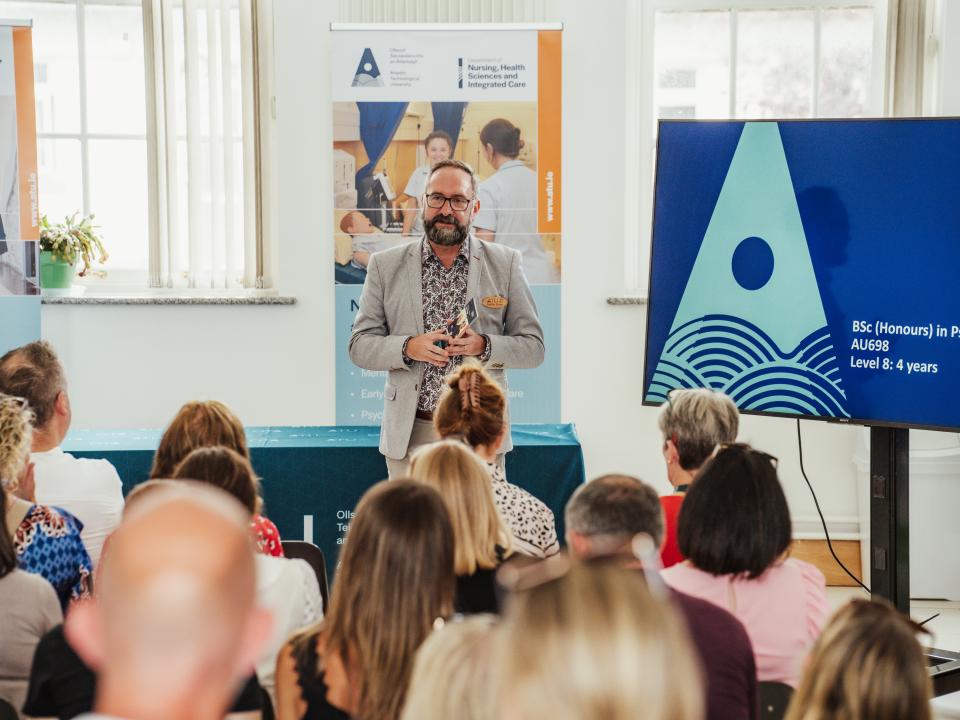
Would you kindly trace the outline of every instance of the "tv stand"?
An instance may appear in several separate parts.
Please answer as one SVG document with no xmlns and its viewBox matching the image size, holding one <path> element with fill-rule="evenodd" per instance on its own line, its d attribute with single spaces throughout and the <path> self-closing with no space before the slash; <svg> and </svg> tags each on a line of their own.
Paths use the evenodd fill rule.
<svg viewBox="0 0 960 720">
<path fill-rule="evenodd" d="M 870 427 L 870 485 L 871 535 L 870 546 L 871 589 L 872 595 L 886 598 L 900 611 L 909 616 L 910 610 L 909 501 L 909 429 Z M 933 648 L 925 648 L 927 660 L 935 696 L 960 691 L 960 653 Z"/>
</svg>

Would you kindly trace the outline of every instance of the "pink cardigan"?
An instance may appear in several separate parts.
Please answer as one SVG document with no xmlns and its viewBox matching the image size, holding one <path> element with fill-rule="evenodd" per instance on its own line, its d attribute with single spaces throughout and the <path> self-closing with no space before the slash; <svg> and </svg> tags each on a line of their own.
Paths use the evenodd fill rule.
<svg viewBox="0 0 960 720">
<path fill-rule="evenodd" d="M 696 568 L 688 561 L 667 568 L 661 573 L 665 583 L 678 591 L 701 598 L 732 612 L 744 625 L 753 647 L 759 681 L 783 682 L 797 687 L 807 654 L 823 628 L 830 613 L 830 608 L 826 597 L 824 576 L 815 566 L 803 561 L 790 558 L 773 566 L 758 578 L 752 580 L 725 575 L 715 576 Z"/>
</svg>

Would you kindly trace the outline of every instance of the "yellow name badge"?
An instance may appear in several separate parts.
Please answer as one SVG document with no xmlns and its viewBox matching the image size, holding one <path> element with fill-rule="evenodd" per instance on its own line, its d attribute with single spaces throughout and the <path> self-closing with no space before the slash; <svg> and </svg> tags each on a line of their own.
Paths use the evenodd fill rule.
<svg viewBox="0 0 960 720">
<path fill-rule="evenodd" d="M 505 307 L 508 303 L 507 299 L 501 296 L 487 296 L 482 298 L 481 302 L 484 307 L 492 309 L 499 309 Z"/>
</svg>

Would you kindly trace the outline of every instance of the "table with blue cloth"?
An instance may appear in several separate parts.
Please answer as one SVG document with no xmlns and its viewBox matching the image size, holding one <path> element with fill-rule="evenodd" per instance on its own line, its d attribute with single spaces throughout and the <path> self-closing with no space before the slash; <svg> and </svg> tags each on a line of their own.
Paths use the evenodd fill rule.
<svg viewBox="0 0 960 720">
<path fill-rule="evenodd" d="M 247 438 L 255 471 L 262 479 L 264 514 L 277 525 L 283 539 L 305 539 L 318 545 L 324 551 L 331 576 L 338 557 L 338 550 L 358 500 L 370 486 L 387 476 L 385 461 L 378 450 L 379 427 L 343 426 L 335 427 L 247 427 Z M 506 456 L 507 479 L 538 497 L 553 511 L 560 540 L 564 538 L 563 509 L 569 497 L 585 479 L 582 451 L 573 424 L 527 424 L 512 426 L 514 450 Z M 126 492 L 147 479 L 162 430 L 72 430 L 62 447 L 77 457 L 106 458 L 117 468 Z"/>
</svg>

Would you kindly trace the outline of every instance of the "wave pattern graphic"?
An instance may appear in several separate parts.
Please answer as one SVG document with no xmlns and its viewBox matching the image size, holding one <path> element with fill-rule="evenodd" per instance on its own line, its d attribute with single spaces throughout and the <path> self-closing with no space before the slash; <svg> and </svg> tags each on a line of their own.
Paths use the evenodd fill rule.
<svg viewBox="0 0 960 720">
<path fill-rule="evenodd" d="M 681 325 L 670 333 L 649 386 L 646 401 L 665 402 L 669 391 L 676 388 L 710 387 L 728 394 L 738 407 L 744 410 L 838 417 L 851 417 L 846 409 L 846 397 L 841 385 L 838 362 L 828 328 L 822 327 L 804 338 L 792 352 L 784 353 L 771 338 L 758 327 L 740 318 L 727 315 L 706 315 Z"/>
</svg>

